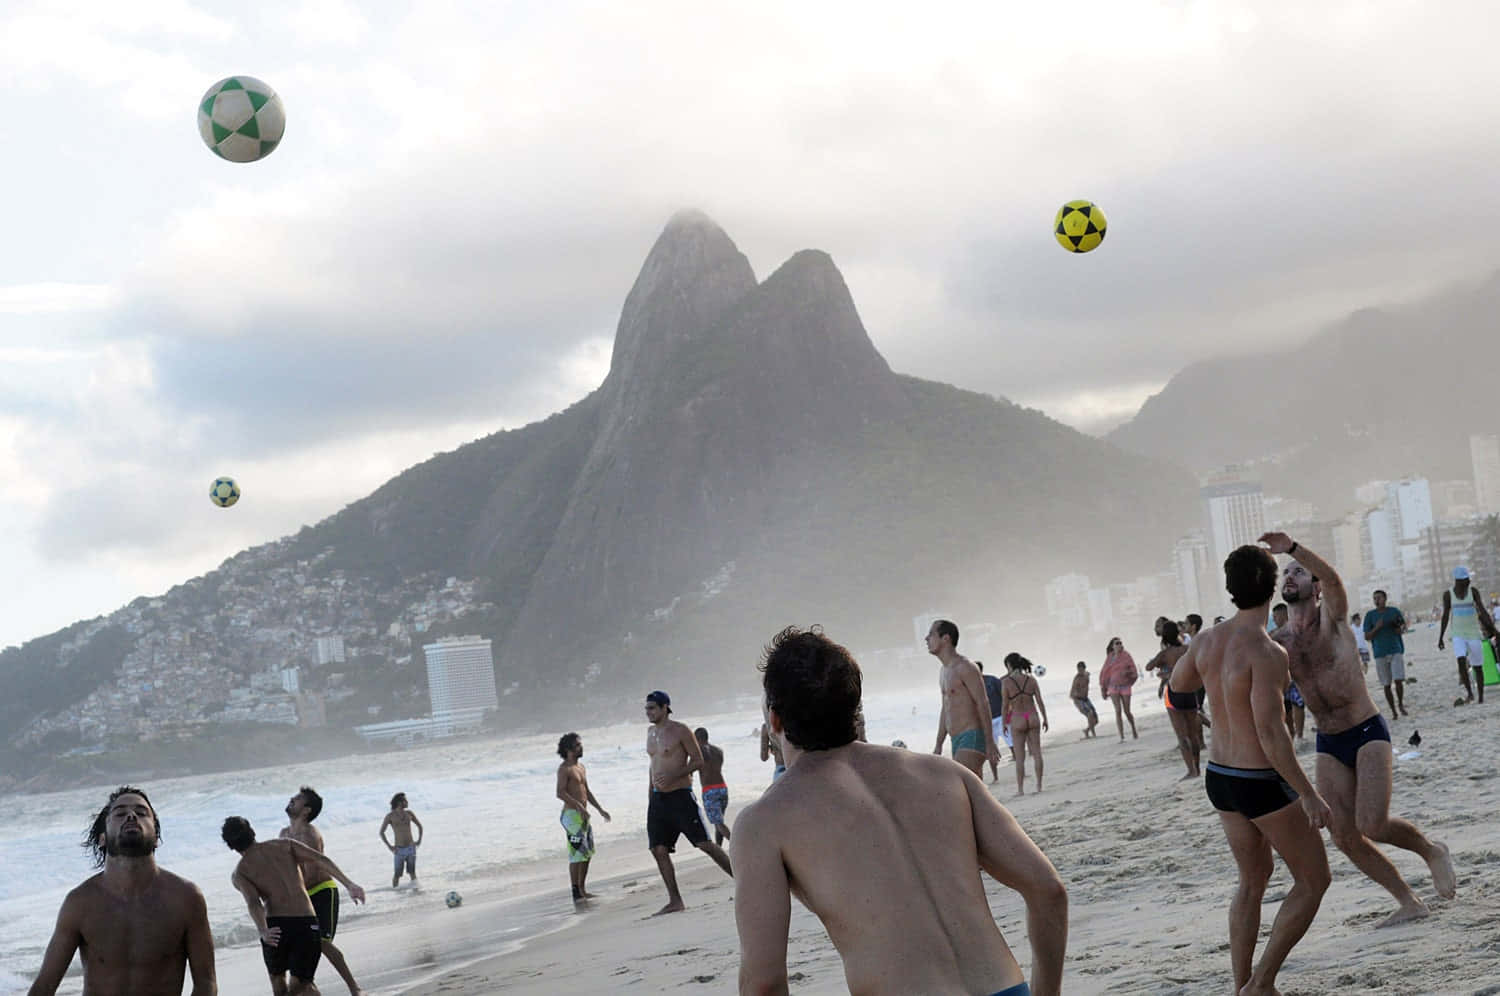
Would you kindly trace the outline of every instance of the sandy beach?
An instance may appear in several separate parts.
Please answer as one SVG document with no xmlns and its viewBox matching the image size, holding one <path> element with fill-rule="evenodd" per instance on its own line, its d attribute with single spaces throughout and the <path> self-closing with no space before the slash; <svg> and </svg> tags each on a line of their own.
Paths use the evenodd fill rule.
<svg viewBox="0 0 1500 996">
<path fill-rule="evenodd" d="M 1013 770 L 1003 767 L 994 791 L 1056 864 L 1070 890 L 1070 929 L 1064 993 L 1196 994 L 1231 991 L 1225 920 L 1234 882 L 1232 859 L 1200 780 L 1181 782 L 1183 770 L 1163 709 L 1138 693 L 1139 740 L 1118 741 L 1109 715 L 1096 742 L 1063 732 L 1046 742 L 1047 791 L 1015 800 Z M 1396 754 L 1412 752 L 1406 741 L 1415 728 L 1423 735 L 1416 757 L 1396 761 L 1392 811 L 1451 847 L 1458 878 L 1458 898 L 1448 903 L 1436 898 L 1426 866 L 1414 855 L 1388 848 L 1387 853 L 1433 911 L 1425 920 L 1376 931 L 1373 926 L 1395 907 L 1392 898 L 1364 876 L 1328 842 L 1333 882 L 1311 929 L 1283 967 L 1278 983 L 1285 996 L 1387 992 L 1410 994 L 1500 994 L 1500 819 L 1500 766 L 1496 762 L 1500 689 L 1491 688 L 1487 705 L 1453 708 L 1456 684 L 1450 657 L 1410 647 L 1416 681 L 1407 691 L 1408 716 L 1393 725 Z M 404 990 L 405 994 L 453 994 L 657 991 L 728 992 L 735 990 L 738 965 L 732 884 L 705 856 L 679 847 L 678 868 L 688 912 L 652 919 L 666 896 L 654 869 L 612 876 L 608 864 L 599 861 L 590 884 L 602 897 L 589 908 L 557 920 L 555 929 Z M 793 992 L 816 994 L 845 992 L 841 964 L 818 921 L 794 902 L 788 960 Z M 1017 896 L 986 878 L 994 916 L 1024 967 L 1029 958 L 1023 906 Z M 1279 862 L 1267 893 L 1263 937 L 1289 880 Z M 1297 748 L 1305 769 L 1312 770 L 1313 730 Z"/>
</svg>

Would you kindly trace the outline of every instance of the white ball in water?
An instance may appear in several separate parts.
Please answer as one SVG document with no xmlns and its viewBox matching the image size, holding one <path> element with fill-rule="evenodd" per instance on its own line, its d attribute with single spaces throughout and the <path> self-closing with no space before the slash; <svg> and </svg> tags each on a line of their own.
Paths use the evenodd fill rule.
<svg viewBox="0 0 1500 996">
<path fill-rule="evenodd" d="M 445 903 L 450 908 L 455 908 L 460 906 L 463 900 L 459 893 L 455 891 L 449 891 L 445 897 Z"/>
</svg>

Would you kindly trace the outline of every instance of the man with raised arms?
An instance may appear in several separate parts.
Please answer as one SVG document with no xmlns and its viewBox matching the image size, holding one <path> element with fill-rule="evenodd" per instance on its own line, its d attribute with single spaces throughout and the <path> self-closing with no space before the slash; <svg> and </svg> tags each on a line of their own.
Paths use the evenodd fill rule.
<svg viewBox="0 0 1500 996">
<path fill-rule="evenodd" d="M 736 820 L 732 845 L 737 875 L 734 906 L 741 952 L 740 994 L 787 994 L 787 945 L 793 893 L 819 918 L 842 959 L 848 991 L 859 994 L 949 993 L 1054 996 L 1060 992 L 1067 937 L 1067 892 L 1054 866 L 974 774 L 937 757 L 855 741 L 854 715 L 862 694 L 862 673 L 850 653 L 815 629 L 787 628 L 773 639 L 762 662 L 765 717 L 787 760 L 788 772 Z M 981 870 L 1019 893 L 1026 906 L 1030 958 L 1030 984 L 997 926 L 985 892 Z"/>
<path fill-rule="evenodd" d="M 708 855 L 728 874 L 733 876 L 729 856 L 709 839 L 692 792 L 692 774 L 704 765 L 698 739 L 684 723 L 670 719 L 670 698 L 666 692 L 657 690 L 646 696 L 645 712 L 649 722 L 646 747 L 650 762 L 650 788 L 647 819 L 648 844 L 668 891 L 668 903 L 654 915 L 678 912 L 686 908 L 678 888 L 671 856 L 679 836 L 686 836 L 690 843 Z"/>
<path fill-rule="evenodd" d="M 143 790 L 124 786 L 112 793 L 85 833 L 84 845 L 102 870 L 71 891 L 65 899 L 29 996 L 54 996 L 76 952 L 80 954 L 83 971 L 83 996 L 181 996 L 185 974 L 191 970 L 192 996 L 213 996 L 217 993 L 212 936 L 202 893 L 194 884 L 157 866 L 154 854 L 161 837 L 155 811 Z"/>
<path fill-rule="evenodd" d="M 356 904 L 365 902 L 364 889 L 347 878 L 329 858 L 292 839 L 283 838 L 257 843 L 254 830 L 246 819 L 234 815 L 223 822 L 221 836 L 227 846 L 241 855 L 230 881 L 246 900 L 249 913 L 261 939 L 262 955 L 276 996 L 318 995 L 319 991 L 313 980 L 322 951 L 318 917 L 307 891 L 307 883 L 331 878 L 343 884 Z"/>
<path fill-rule="evenodd" d="M 977 775 L 981 775 L 986 759 L 998 766 L 1000 755 L 994 736 L 988 698 L 979 669 L 956 650 L 959 634 L 957 626 L 949 620 L 935 620 L 926 637 L 927 651 L 940 660 L 940 688 L 942 703 L 934 753 L 941 754 L 944 740 L 950 739 L 952 757 Z"/>
<path fill-rule="evenodd" d="M 1333 811 L 1329 826 L 1334 842 L 1360 870 L 1396 897 L 1400 907 L 1379 925 L 1385 926 L 1425 915 L 1428 909 L 1405 882 L 1396 868 L 1371 841 L 1391 844 L 1420 855 L 1429 867 L 1437 893 L 1444 898 L 1453 898 L 1456 882 L 1447 846 L 1427 839 L 1411 822 L 1388 815 L 1392 784 L 1392 751 L 1388 724 L 1368 691 L 1349 619 L 1347 593 L 1337 573 L 1325 560 L 1278 531 L 1260 537 L 1273 554 L 1288 554 L 1293 558 L 1282 571 L 1282 596 L 1289 606 L 1289 621 L 1271 635 L 1287 651 L 1292 676 L 1316 722 L 1316 769 L 1318 789 Z"/>
<path fill-rule="evenodd" d="M 1266 607 L 1276 588 L 1276 561 L 1260 546 L 1241 546 L 1225 560 L 1226 587 L 1238 611 L 1232 619 L 1199 633 L 1174 667 L 1168 686 L 1174 709 L 1195 706 L 1197 689 L 1205 688 L 1216 722 L 1204 775 L 1206 793 L 1217 811 L 1237 867 L 1239 884 L 1229 910 L 1229 944 L 1235 989 L 1242 996 L 1274 995 L 1276 975 L 1289 952 L 1311 925 L 1331 879 L 1326 852 L 1319 831 L 1329 821 L 1329 809 L 1301 769 L 1283 718 L 1283 695 L 1288 682 L 1287 655 L 1265 631 Z M 1254 958 L 1266 886 L 1273 870 L 1273 849 L 1284 861 L 1294 882 L 1282 901 L 1258 962 Z"/>
<path fill-rule="evenodd" d="M 360 996 L 364 992 L 357 983 L 340 949 L 334 944 L 338 923 L 340 896 L 337 881 L 330 877 L 308 885 L 308 892 L 318 919 L 323 954 L 341 977 L 353 996 Z M 308 786 L 302 786 L 297 794 L 290 798 L 285 808 L 290 823 L 280 831 L 280 837 L 294 840 L 321 854 L 325 849 L 323 835 L 313 824 L 323 808 L 323 801 L 319 793 Z"/>
</svg>

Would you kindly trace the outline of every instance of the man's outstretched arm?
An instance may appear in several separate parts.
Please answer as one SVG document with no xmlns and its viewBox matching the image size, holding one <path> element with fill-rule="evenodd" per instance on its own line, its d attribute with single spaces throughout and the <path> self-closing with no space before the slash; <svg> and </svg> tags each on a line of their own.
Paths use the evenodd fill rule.
<svg viewBox="0 0 1500 996">
<path fill-rule="evenodd" d="M 1068 918 L 1066 888 L 1052 863 L 977 777 L 965 770 L 962 777 L 969 796 L 980 867 L 998 881 L 1020 893 L 1027 907 L 1027 926 L 1032 955 L 1030 987 L 1034 996 L 1060 996 L 1067 940 Z"/>
<path fill-rule="evenodd" d="M 187 956 L 192 983 L 191 996 L 217 996 L 216 975 L 212 933 L 207 913 L 205 900 L 201 892 L 196 886 L 192 886 L 189 912 L 190 921 L 186 937 Z"/>
<path fill-rule="evenodd" d="M 1284 697 L 1289 679 L 1285 653 L 1277 646 L 1251 661 L 1250 700 L 1257 738 L 1272 767 L 1297 793 L 1311 824 L 1319 828 L 1327 826 L 1330 816 L 1329 809 L 1300 766 L 1285 719 Z"/>
<path fill-rule="evenodd" d="M 1271 554 L 1287 554 L 1308 570 L 1317 580 L 1321 588 L 1323 612 L 1335 621 L 1345 621 L 1349 613 L 1349 604 L 1347 592 L 1335 568 L 1321 557 L 1295 541 L 1284 532 L 1268 532 L 1260 537 L 1260 541 L 1267 544 Z"/>
</svg>

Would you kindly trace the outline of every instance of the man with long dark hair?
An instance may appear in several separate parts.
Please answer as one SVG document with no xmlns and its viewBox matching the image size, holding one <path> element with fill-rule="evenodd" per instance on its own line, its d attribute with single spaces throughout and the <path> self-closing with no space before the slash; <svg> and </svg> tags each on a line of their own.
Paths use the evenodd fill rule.
<svg viewBox="0 0 1500 996">
<path fill-rule="evenodd" d="M 971 770 L 931 755 L 857 742 L 856 717 L 862 694 L 861 670 L 847 650 L 820 633 L 789 628 L 774 637 L 763 662 L 764 717 L 772 736 L 780 742 L 789 769 L 759 800 L 742 811 L 733 829 L 733 859 L 738 873 L 734 905 L 741 951 L 740 992 L 787 992 L 787 937 L 793 892 L 822 921 L 842 959 L 848 990 L 872 994 L 955 992 L 1058 996 L 1067 939 L 1067 893 L 1053 865 Z M 1032 957 L 1030 985 L 997 926 L 986 896 L 981 870 L 1022 894 Z"/>
<path fill-rule="evenodd" d="M 186 972 L 191 970 L 192 996 L 213 996 L 217 993 L 212 936 L 202 893 L 193 883 L 158 867 L 154 856 L 161 839 L 158 817 L 144 791 L 127 785 L 116 790 L 92 820 L 82 843 L 102 870 L 67 895 L 29 996 L 53 996 L 76 952 L 81 954 L 85 993 L 128 993 L 134 996 L 180 996 Z"/>
</svg>

